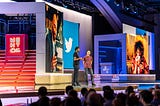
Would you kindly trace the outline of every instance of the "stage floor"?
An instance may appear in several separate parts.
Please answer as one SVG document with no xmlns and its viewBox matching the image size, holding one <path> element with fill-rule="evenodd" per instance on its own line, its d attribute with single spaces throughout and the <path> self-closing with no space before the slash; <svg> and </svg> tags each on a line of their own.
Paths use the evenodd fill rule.
<svg viewBox="0 0 160 106">
<path fill-rule="evenodd" d="M 96 89 L 98 91 L 102 91 L 102 87 L 107 85 L 112 87 L 115 90 L 122 90 L 126 89 L 127 86 L 132 86 L 136 89 L 148 89 L 152 87 L 156 84 L 160 85 L 160 80 L 155 80 L 157 81 L 146 82 L 142 81 L 144 82 L 137 82 L 121 81 L 95 81 L 96 86 L 92 86 L 90 81 L 88 87 L 84 82 L 80 82 L 81 86 L 74 86 L 75 90 L 80 91 L 81 88 L 85 87 L 89 89 L 92 88 Z M 3 95 L 10 95 L 12 96 L 13 98 L 14 93 L 15 94 L 19 93 L 17 94 L 23 93 L 29 93 L 33 94 L 30 96 L 36 96 L 37 91 L 34 86 L 0 86 L 0 98 L 7 98 Z M 65 86 L 64 89 L 59 89 L 57 90 L 58 89 L 47 90 L 50 92 L 60 92 L 60 95 L 64 94 Z M 60 86 L 61 86 L 61 84 L 57 85 Z M 12 95 L 10 94 L 13 94 L 13 95 Z M 16 95 L 18 96 L 20 95 Z M 14 97 L 16 97 L 15 95 Z"/>
</svg>

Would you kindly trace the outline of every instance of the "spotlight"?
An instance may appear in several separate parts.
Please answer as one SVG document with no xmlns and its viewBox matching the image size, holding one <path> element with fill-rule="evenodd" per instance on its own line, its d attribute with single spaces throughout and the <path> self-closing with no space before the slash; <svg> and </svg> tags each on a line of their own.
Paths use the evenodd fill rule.
<svg viewBox="0 0 160 106">
<path fill-rule="evenodd" d="M 65 8 L 69 7 L 63 3 L 62 2 L 62 6 Z"/>
<path fill-rule="evenodd" d="M 127 12 L 129 9 L 127 6 L 126 8 Z"/>
<path fill-rule="evenodd" d="M 64 8 L 65 8 L 69 7 L 65 5 Z"/>
<path fill-rule="evenodd" d="M 115 0 L 114 2 L 116 6 L 120 6 L 120 5 L 122 1 L 123 0 Z"/>
<path fill-rule="evenodd" d="M 132 13 L 136 14 L 138 12 L 135 11 Z"/>
<path fill-rule="evenodd" d="M 131 8 L 131 12 L 134 14 L 137 14 L 138 12 L 138 10 L 136 6 L 134 6 Z"/>
</svg>

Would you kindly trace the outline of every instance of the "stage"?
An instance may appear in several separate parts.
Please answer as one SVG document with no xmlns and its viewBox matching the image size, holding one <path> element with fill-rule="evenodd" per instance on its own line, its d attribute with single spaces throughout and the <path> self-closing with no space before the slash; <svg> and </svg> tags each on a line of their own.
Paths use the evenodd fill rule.
<svg viewBox="0 0 160 106">
<path fill-rule="evenodd" d="M 147 74 L 149 75 L 143 74 L 121 74 L 94 74 L 94 79 L 96 86 L 92 86 L 90 81 L 89 86 L 85 85 L 84 78 L 84 71 L 79 71 L 79 79 L 81 86 L 75 86 L 74 88 L 78 91 L 83 87 L 87 87 L 88 89 L 93 88 L 97 90 L 97 91 L 101 91 L 103 86 L 109 85 L 110 86 L 115 90 L 123 90 L 128 86 L 134 86 L 135 90 L 139 88 L 139 85 L 149 85 L 160 84 L 160 81 L 155 79 L 155 74 Z M 45 86 L 49 91 L 53 92 L 60 91 L 64 91 L 66 86 L 71 85 L 72 81 L 72 70 L 68 71 L 65 71 L 65 73 L 51 73 L 35 74 L 35 78 L 34 84 L 30 84 L 30 86 L 28 82 L 26 85 L 22 84 L 17 84 L 18 81 L 14 80 L 16 81 L 12 84 L 8 83 L 2 84 L 0 86 L 0 94 L 4 95 L 7 94 L 14 93 L 12 94 L 20 93 L 37 92 L 38 88 L 42 86 Z M 88 75 L 89 81 L 91 80 L 90 75 Z M 1 98 L 6 97 L 4 96 L 0 96 Z"/>
</svg>

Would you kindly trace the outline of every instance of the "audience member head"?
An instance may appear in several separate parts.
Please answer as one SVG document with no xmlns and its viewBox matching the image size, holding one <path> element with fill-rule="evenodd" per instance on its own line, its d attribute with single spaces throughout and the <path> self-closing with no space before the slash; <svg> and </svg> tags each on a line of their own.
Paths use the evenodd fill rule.
<svg viewBox="0 0 160 106">
<path fill-rule="evenodd" d="M 39 99 L 38 102 L 38 106 L 49 106 L 49 98 L 47 97 L 43 97 Z"/>
<path fill-rule="evenodd" d="M 38 94 L 40 97 L 44 97 L 48 94 L 47 89 L 47 88 L 43 86 L 38 89 Z"/>
<path fill-rule="evenodd" d="M 141 91 L 139 95 L 140 97 L 140 102 L 144 105 L 150 104 L 153 99 L 153 96 L 151 92 L 147 90 L 142 90 L 144 91 Z"/>
<path fill-rule="evenodd" d="M 53 98 L 51 100 L 50 106 L 60 106 L 61 104 L 61 99 L 57 97 Z"/>
<path fill-rule="evenodd" d="M 87 102 L 88 106 L 103 106 L 103 97 L 99 94 L 92 92 L 88 95 L 87 100 Z"/>
<path fill-rule="evenodd" d="M 102 90 L 103 88 L 103 91 L 110 90 L 111 90 L 111 87 L 109 86 L 103 86 Z"/>
<path fill-rule="evenodd" d="M 117 98 L 119 102 L 120 99 L 121 103 L 122 104 L 125 106 L 126 102 L 126 98 L 127 98 L 125 94 L 124 93 L 120 93 L 116 96 L 116 100 Z"/>
<path fill-rule="evenodd" d="M 139 106 L 139 98 L 134 94 L 130 95 L 127 99 L 126 104 L 126 106 Z"/>
<path fill-rule="evenodd" d="M 155 89 L 160 89 L 159 85 L 157 84 L 155 84 Z"/>
<path fill-rule="evenodd" d="M 75 98 L 70 96 L 71 97 L 68 97 L 64 100 L 63 105 L 64 106 L 81 106 L 81 102 L 79 98 Z"/>
<path fill-rule="evenodd" d="M 112 102 L 112 106 L 125 106 L 120 99 L 115 98 Z"/>
<path fill-rule="evenodd" d="M 152 92 L 156 89 L 154 88 L 149 88 L 149 91 Z"/>
<path fill-rule="evenodd" d="M 92 88 L 90 88 L 88 92 L 95 92 L 96 94 L 96 90 Z"/>
<path fill-rule="evenodd" d="M 69 91 L 74 89 L 73 86 L 69 85 L 67 87 L 66 85 L 65 91 L 68 96 L 69 92 Z"/>
<path fill-rule="evenodd" d="M 84 96 L 88 93 L 88 89 L 84 87 L 84 88 L 81 89 L 81 93 L 83 97 Z"/>
<path fill-rule="evenodd" d="M 154 90 L 153 93 L 154 99 L 160 99 L 160 90 L 158 89 Z"/>
<path fill-rule="evenodd" d="M 69 97 L 78 98 L 78 95 L 77 91 L 73 90 L 70 90 L 68 95 Z"/>
<path fill-rule="evenodd" d="M 104 99 L 111 100 L 115 99 L 114 98 L 114 92 L 111 88 L 111 90 L 105 90 L 103 93 Z"/>
<path fill-rule="evenodd" d="M 134 88 L 132 86 L 128 86 L 125 91 L 127 96 L 130 96 L 130 93 L 134 93 Z"/>
</svg>

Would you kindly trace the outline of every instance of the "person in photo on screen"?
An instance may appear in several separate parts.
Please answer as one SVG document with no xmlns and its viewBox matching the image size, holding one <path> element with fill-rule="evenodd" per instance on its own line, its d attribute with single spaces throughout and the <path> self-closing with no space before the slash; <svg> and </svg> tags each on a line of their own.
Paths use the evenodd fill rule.
<svg viewBox="0 0 160 106">
<path fill-rule="evenodd" d="M 74 71 L 72 77 L 73 75 L 72 81 L 72 85 L 75 86 L 80 86 L 78 79 L 78 74 L 79 76 L 78 72 L 79 74 L 79 67 L 80 69 L 79 63 L 80 65 L 80 60 L 82 60 L 82 57 L 79 57 L 80 48 L 78 46 L 77 48 L 76 46 L 75 51 L 73 55 L 73 63 Z"/>
<path fill-rule="evenodd" d="M 91 51 L 88 50 L 86 54 L 83 59 L 83 63 L 85 72 L 85 77 L 86 85 L 88 85 L 88 72 L 90 74 L 91 78 L 92 85 L 95 86 L 94 79 L 93 70 L 92 69 L 92 65 L 93 59 L 91 55 Z"/>
<path fill-rule="evenodd" d="M 47 59 L 46 63 L 47 65 L 46 68 L 47 66 L 46 72 L 56 72 L 57 57 L 56 42 L 57 30 L 58 16 L 57 14 L 53 14 L 51 22 L 51 29 L 47 28 L 46 35 L 46 51 L 47 49 L 46 54 L 46 61 Z"/>
<path fill-rule="evenodd" d="M 144 56 L 144 49 L 143 45 L 141 41 L 139 41 L 135 43 L 135 55 L 132 60 L 132 74 L 148 74 L 149 72 L 149 67 Z"/>
</svg>

